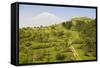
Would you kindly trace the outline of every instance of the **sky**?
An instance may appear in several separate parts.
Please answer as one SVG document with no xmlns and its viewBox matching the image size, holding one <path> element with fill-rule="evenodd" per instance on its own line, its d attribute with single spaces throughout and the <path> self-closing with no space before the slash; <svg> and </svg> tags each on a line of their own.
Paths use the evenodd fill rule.
<svg viewBox="0 0 100 68">
<path fill-rule="evenodd" d="M 48 6 L 34 5 L 26 5 L 20 4 L 19 7 L 19 26 L 20 28 L 25 27 L 31 27 L 43 25 L 46 26 L 47 25 L 51 25 L 56 23 L 60 23 L 60 21 L 67 20 L 71 19 L 73 17 L 82 16 L 83 17 L 84 16 L 92 18 L 96 18 L 96 9 L 92 8 L 83 8 L 69 7 L 62 7 L 52 6 Z"/>
</svg>

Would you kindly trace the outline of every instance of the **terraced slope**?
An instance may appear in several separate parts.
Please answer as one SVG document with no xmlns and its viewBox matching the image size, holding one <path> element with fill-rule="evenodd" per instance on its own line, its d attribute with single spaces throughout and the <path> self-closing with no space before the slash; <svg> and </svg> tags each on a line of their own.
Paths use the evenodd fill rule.
<svg viewBox="0 0 100 68">
<path fill-rule="evenodd" d="M 19 62 L 20 64 L 27 63 L 37 63 L 54 62 L 65 62 L 69 61 L 86 60 L 92 60 L 96 59 L 96 24 L 95 19 L 93 19 L 85 17 L 77 17 L 67 21 L 61 22 L 60 24 L 56 24 L 48 26 L 42 26 L 42 25 L 39 27 L 24 27 L 19 29 Z"/>
</svg>

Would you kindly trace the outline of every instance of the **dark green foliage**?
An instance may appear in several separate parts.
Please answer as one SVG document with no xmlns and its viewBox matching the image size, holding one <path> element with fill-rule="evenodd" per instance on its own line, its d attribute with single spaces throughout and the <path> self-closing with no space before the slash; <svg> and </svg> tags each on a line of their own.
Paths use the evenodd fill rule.
<svg viewBox="0 0 100 68">
<path fill-rule="evenodd" d="M 67 57 L 66 56 L 60 53 L 57 53 L 56 56 L 56 60 L 63 60 Z"/>
<path fill-rule="evenodd" d="M 62 24 L 65 28 L 70 29 L 72 26 L 72 21 L 66 21 L 68 22 L 63 22 Z"/>
<path fill-rule="evenodd" d="M 19 62 L 20 64 L 29 63 L 37 63 L 52 62 L 69 61 L 73 61 L 77 60 L 77 59 L 74 54 L 75 52 L 76 51 L 81 60 L 89 60 L 96 59 L 96 23 L 95 19 L 91 19 L 86 17 L 81 17 L 77 18 L 78 17 L 74 18 L 69 21 L 62 22 L 61 24 L 57 24 L 49 26 L 42 26 L 42 25 L 39 27 L 24 27 L 19 29 Z M 75 50 L 74 52 L 71 48 L 70 50 L 71 45 Z"/>
</svg>

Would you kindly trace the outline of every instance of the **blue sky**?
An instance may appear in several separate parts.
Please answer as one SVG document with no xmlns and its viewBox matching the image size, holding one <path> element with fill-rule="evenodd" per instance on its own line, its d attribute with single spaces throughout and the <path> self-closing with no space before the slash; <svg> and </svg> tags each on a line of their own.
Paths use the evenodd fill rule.
<svg viewBox="0 0 100 68">
<path fill-rule="evenodd" d="M 46 6 L 34 5 L 20 5 L 19 10 L 19 19 L 20 25 L 21 27 L 25 25 L 24 24 L 28 25 L 29 26 L 28 22 L 32 22 L 33 23 L 32 21 L 28 21 L 34 18 L 36 16 L 44 12 L 47 12 L 53 14 L 59 18 L 63 19 L 61 20 L 66 20 L 71 18 L 74 17 L 80 16 L 84 16 L 92 18 L 95 18 L 96 16 L 96 9 L 90 8 L 82 8 L 68 7 L 60 7 L 52 6 L 54 7 L 50 6 Z"/>
</svg>

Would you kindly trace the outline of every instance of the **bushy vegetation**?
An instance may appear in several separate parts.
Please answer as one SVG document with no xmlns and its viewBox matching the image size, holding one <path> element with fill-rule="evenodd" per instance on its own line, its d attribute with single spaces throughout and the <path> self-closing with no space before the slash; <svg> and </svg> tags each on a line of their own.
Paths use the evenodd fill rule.
<svg viewBox="0 0 100 68">
<path fill-rule="evenodd" d="M 93 19 L 85 17 L 75 17 L 77 18 L 73 18 L 69 21 L 65 21 L 58 24 L 48 26 L 32 27 L 24 27 L 19 29 L 19 62 L 20 64 L 29 63 L 37 63 L 54 62 L 62 62 L 82 60 L 92 60 L 96 59 L 96 23 L 95 19 Z"/>
</svg>

